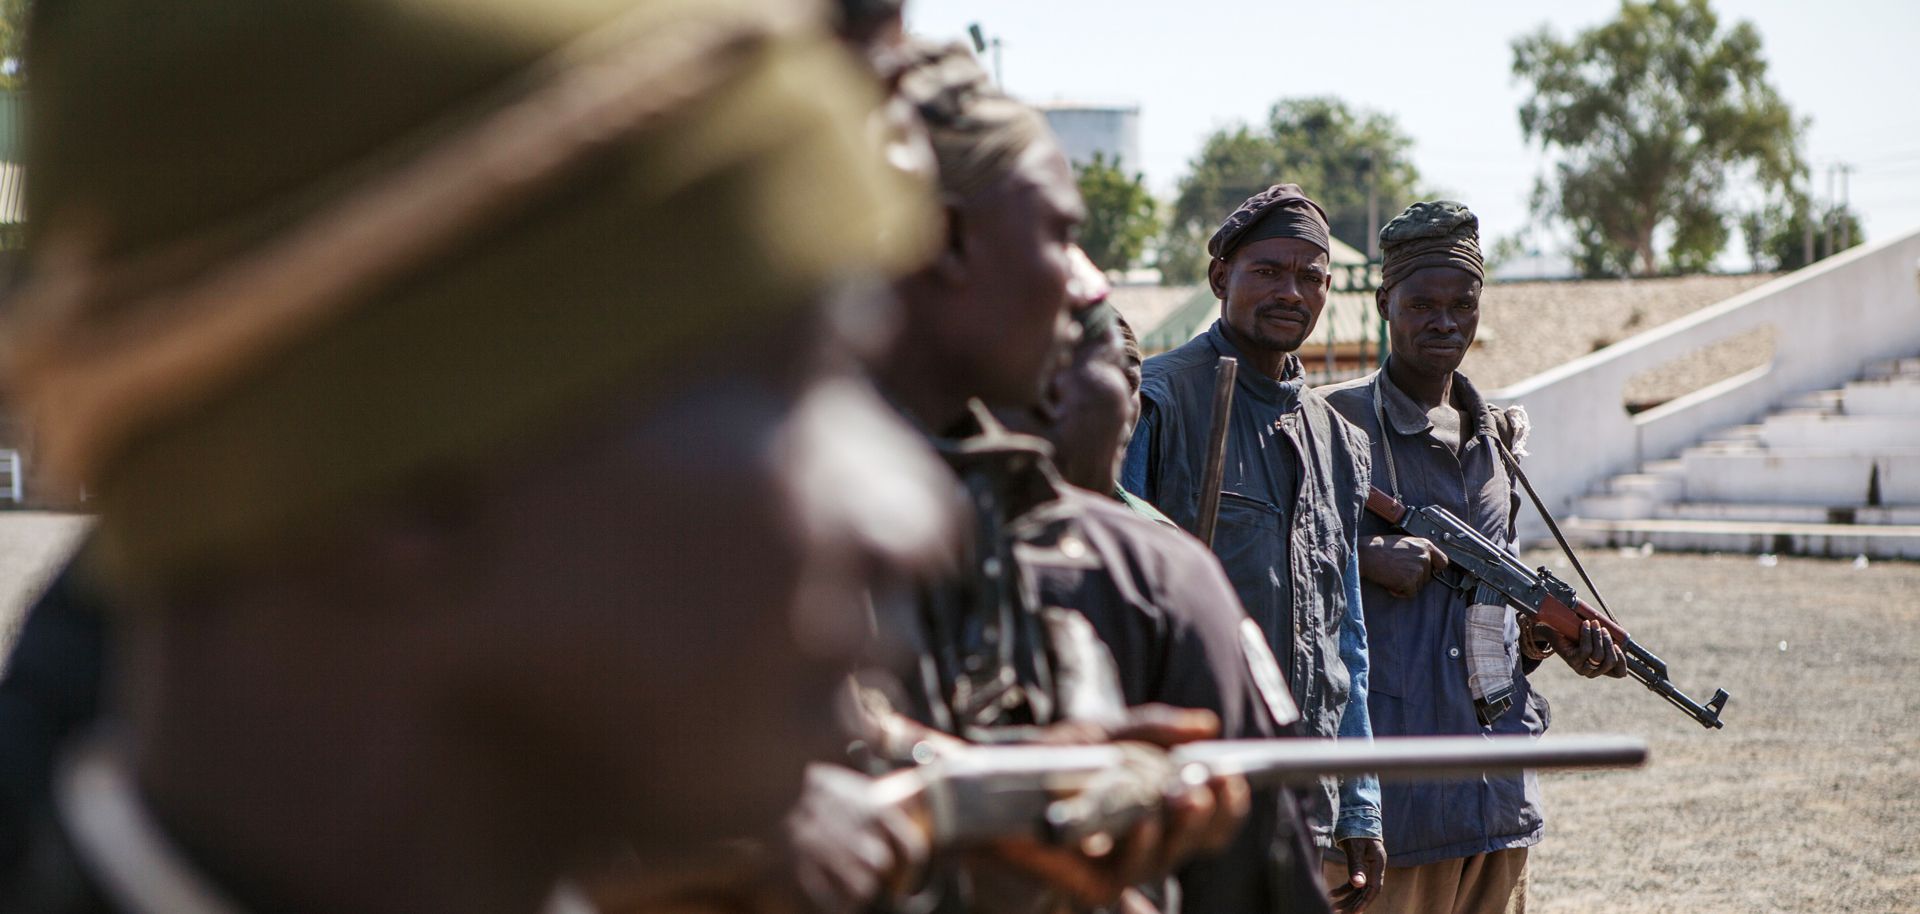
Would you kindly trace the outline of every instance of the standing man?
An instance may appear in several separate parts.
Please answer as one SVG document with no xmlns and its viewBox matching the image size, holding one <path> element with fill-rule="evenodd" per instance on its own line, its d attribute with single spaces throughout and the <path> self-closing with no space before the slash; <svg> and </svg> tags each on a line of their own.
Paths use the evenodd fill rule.
<svg viewBox="0 0 1920 914">
<path fill-rule="evenodd" d="M 1217 359 L 1232 355 L 1240 364 L 1231 415 L 1218 523 L 1212 545 L 1250 616 L 1262 627 L 1313 736 L 1368 739 L 1366 634 L 1360 606 L 1356 542 L 1369 474 L 1365 439 L 1304 384 L 1302 364 L 1295 354 L 1321 314 L 1331 282 L 1328 227 L 1323 210 L 1294 185 L 1284 183 L 1255 195 L 1228 217 L 1209 242 L 1209 284 L 1222 303 L 1222 318 L 1195 340 L 1145 362 L 1142 415 L 1130 446 L 1121 482 L 1190 531 L 1197 524 Z M 1352 778 L 1307 796 L 1320 846 L 1344 852 L 1351 873 L 1335 890 L 1336 900 L 1355 910 L 1365 907 L 1385 866 L 1375 778 Z"/>
<path fill-rule="evenodd" d="M 1458 202 L 1417 202 L 1382 229 L 1383 276 L 1376 304 L 1389 329 L 1390 357 L 1383 369 L 1361 379 L 1321 389 L 1332 406 L 1370 436 L 1375 485 L 1410 504 L 1442 506 L 1496 542 L 1511 544 L 1518 497 L 1501 452 L 1522 450 L 1525 414 L 1490 406 L 1458 368 L 1476 334 L 1483 277 L 1476 216 Z M 1624 661 L 1604 629 L 1592 624 L 1578 642 L 1563 639 L 1550 628 L 1518 625 L 1507 606 L 1470 606 L 1466 595 L 1431 579 L 1447 562 L 1432 542 L 1397 533 L 1371 514 L 1361 524 L 1360 564 L 1371 658 L 1369 699 L 1375 733 L 1397 735 L 1542 735 L 1548 723 L 1547 704 L 1526 679 L 1546 653 L 1558 653 L 1581 676 L 1622 675 Z M 1528 848 L 1542 838 L 1542 817 L 1536 777 L 1528 773 L 1439 782 L 1385 785 L 1383 800 L 1386 844 L 1391 861 L 1378 906 L 1390 914 L 1495 914 L 1525 910 Z"/>
<path fill-rule="evenodd" d="M 1053 373 L 1041 407 L 999 411 L 1009 428 L 1047 439 L 1066 485 L 1056 506 L 1038 511 L 1022 531 L 1035 542 L 1053 538 L 1055 529 L 1074 523 L 1074 548 L 1025 550 L 1022 562 L 1035 579 L 1043 602 L 1081 612 L 1112 651 L 1128 705 L 1156 703 L 1211 711 L 1220 718 L 1222 739 L 1258 739 L 1297 734 L 1299 716 L 1259 628 L 1246 615 L 1216 559 L 1190 535 L 1140 514 L 1116 494 L 1119 451 L 1134 422 L 1136 409 L 1118 313 L 1104 300 L 1074 313 L 1081 334 L 1070 359 Z M 1318 863 L 1290 792 L 1262 791 L 1253 798 L 1248 823 L 1226 851 L 1195 861 L 1181 871 L 1181 910 L 1195 914 L 1238 914 L 1253 911 L 1309 912 L 1326 909 L 1325 891 L 1317 879 Z"/>
<path fill-rule="evenodd" d="M 864 131 L 876 98 L 817 21 L 760 0 L 620 2 L 182 2 L 158 19 L 123 0 L 73 0 L 32 11 L 32 275 L 8 305 L 8 394 L 34 422 L 40 467 L 97 494 L 98 525 L 82 562 L 106 595 L 108 654 L 101 727 L 64 745 L 29 862 L 0 878 L 0 910 L 44 912 L 358 911 L 373 914 L 533 914 L 564 872 L 621 848 L 663 881 L 710 862 L 692 849 L 741 837 L 777 841 L 808 761 L 839 751 L 832 700 L 864 629 L 855 608 L 879 571 L 942 546 L 940 468 L 894 414 L 833 365 L 845 363 L 829 312 L 864 278 L 891 274 L 916 253 L 876 239 L 906 237 L 927 206 L 885 180 Z M 866 431 L 860 449 L 840 444 L 850 423 Z"/>
<path fill-rule="evenodd" d="M 971 520 L 968 548 L 953 572 L 919 586 L 912 600 L 880 601 L 880 630 L 899 637 L 911 649 L 892 696 L 875 687 L 864 694 L 877 730 L 866 743 L 884 764 L 914 764 L 930 752 L 965 752 L 967 743 L 1149 739 L 1164 744 L 1216 735 L 1220 720 L 1209 711 L 1129 711 L 1107 647 L 1083 613 L 1042 601 L 1030 567 L 1037 553 L 1084 561 L 1088 534 L 1042 439 L 1006 430 L 990 411 L 1033 409 L 1073 334 L 1069 314 L 1088 305 L 1086 292 L 1074 293 L 1074 230 L 1085 215 L 1068 162 L 1039 113 L 998 91 L 962 47 L 913 46 L 895 86 L 921 115 L 933 153 L 944 218 L 936 251 L 896 284 L 904 313 L 897 339 L 873 367 L 880 389 L 946 458 Z M 1224 778 L 1209 788 L 1175 791 L 1164 807 L 1165 819 L 1137 827 L 1115 853 L 1092 855 L 1071 849 L 1027 845 L 999 855 L 1016 873 L 997 866 L 945 867 L 932 881 L 929 903 L 941 911 L 1025 911 L 1057 894 L 1085 907 L 1146 900 L 1130 887 L 1158 882 L 1189 854 L 1226 843 L 1244 813 L 1244 784 Z"/>
</svg>

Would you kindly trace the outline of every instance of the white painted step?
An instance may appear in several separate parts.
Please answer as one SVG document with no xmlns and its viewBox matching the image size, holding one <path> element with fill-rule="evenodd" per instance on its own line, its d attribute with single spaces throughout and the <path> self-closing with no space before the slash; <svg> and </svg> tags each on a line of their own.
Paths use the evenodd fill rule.
<svg viewBox="0 0 1920 914">
<path fill-rule="evenodd" d="M 1653 519 L 1658 520 L 1754 522 L 1766 523 L 1892 525 L 1920 525 L 1920 505 L 1880 507 L 1833 507 L 1787 504 L 1699 502 L 1670 502 L 1651 506 L 1647 512 L 1633 515 L 1605 515 L 1583 511 L 1580 516 L 1611 520 Z"/>
<path fill-rule="evenodd" d="M 1586 518 L 1621 520 L 1647 517 L 1655 513 L 1663 502 L 1639 493 L 1602 492 L 1583 497 L 1578 501 L 1577 515 Z"/>
<path fill-rule="evenodd" d="M 1920 377 L 1900 377 L 1887 380 L 1852 382 L 1842 390 L 1842 409 L 1847 415 L 1862 416 L 1890 416 L 1905 417 L 1920 423 Z"/>
<path fill-rule="evenodd" d="M 1760 424 L 1734 426 L 1711 433 L 1703 440 L 1703 444 L 1709 445 L 1722 444 L 1751 444 L 1761 442 L 1764 425 Z"/>
<path fill-rule="evenodd" d="M 1693 449 L 1685 454 L 1684 496 L 1687 500 L 1703 502 L 1748 502 L 1834 506 L 1896 505 L 1920 504 L 1920 448 L 1891 448 L 1872 453 L 1807 448 L 1803 449 L 1730 450 Z M 1869 497 L 1877 477 L 1877 498 Z M 1677 500 L 1679 492 L 1667 498 Z"/>
<path fill-rule="evenodd" d="M 1913 416 L 1885 415 L 1849 415 L 1789 414 L 1769 416 L 1759 428 L 1756 441 L 1772 449 L 1817 448 L 1857 450 L 1872 452 L 1896 448 L 1920 448 L 1920 413 Z"/>
<path fill-rule="evenodd" d="M 1842 390 L 1822 390 L 1796 396 L 1782 404 L 1781 410 L 1791 412 L 1811 410 L 1829 412 L 1838 412 L 1842 405 Z"/>
<path fill-rule="evenodd" d="M 1872 559 L 1920 559 L 1920 525 L 1862 525 L 1670 520 L 1643 520 L 1613 521 L 1576 518 L 1563 525 L 1570 539 L 1592 546 L 1638 547 L 1651 543 L 1656 550 L 1679 551 L 1767 553 L 1848 558 L 1864 555 Z"/>
<path fill-rule="evenodd" d="M 1866 380 L 1880 380 L 1897 376 L 1920 377 L 1920 357 L 1908 357 L 1871 363 L 1865 368 L 1861 377 Z"/>
<path fill-rule="evenodd" d="M 1638 473 L 1615 476 L 1609 483 L 1609 493 L 1618 495 L 1634 496 L 1653 501 L 1666 501 L 1678 499 L 1685 494 L 1686 476 L 1671 474 Z"/>
</svg>

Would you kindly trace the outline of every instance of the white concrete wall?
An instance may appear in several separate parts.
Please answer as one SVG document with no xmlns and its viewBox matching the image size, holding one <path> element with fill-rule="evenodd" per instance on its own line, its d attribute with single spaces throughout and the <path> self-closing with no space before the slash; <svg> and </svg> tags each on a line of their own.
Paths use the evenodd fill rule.
<svg viewBox="0 0 1920 914">
<path fill-rule="evenodd" d="M 1845 384 L 1870 361 L 1920 354 L 1920 230 L 1852 250 L 1494 393 L 1495 401 L 1525 405 L 1535 425 L 1525 466 L 1547 505 L 1558 514 L 1571 513 L 1576 499 L 1610 476 L 1633 471 L 1642 461 L 1669 458 L 1718 428 L 1757 421 L 1795 395 Z M 1630 378 L 1697 350 L 1765 325 L 1776 327 L 1775 355 L 1770 363 L 1633 417 L 1624 410 L 1623 388 Z M 1544 526 L 1527 511 L 1522 537 L 1535 541 L 1545 535 Z"/>
</svg>

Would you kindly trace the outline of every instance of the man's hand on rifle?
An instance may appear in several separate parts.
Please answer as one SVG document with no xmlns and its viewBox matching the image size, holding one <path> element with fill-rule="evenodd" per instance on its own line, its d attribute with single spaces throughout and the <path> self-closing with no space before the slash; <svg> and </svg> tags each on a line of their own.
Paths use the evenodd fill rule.
<svg viewBox="0 0 1920 914">
<path fill-rule="evenodd" d="M 1090 907 L 1118 905 L 1130 887 L 1161 879 L 1190 857 L 1219 850 L 1229 844 L 1251 808 L 1251 791 L 1243 777 L 1216 777 L 1203 784 L 1173 786 L 1166 793 L 1161 816 L 1148 816 L 1124 835 L 1099 836 L 1076 847 L 1060 847 L 1029 839 L 1007 839 L 994 844 L 994 854 L 1000 859 L 1069 893 L 1078 904 Z M 1124 723 L 1106 727 L 1070 722 L 1050 729 L 1041 742 L 1063 745 L 1114 742 L 1145 743 L 1162 749 L 1217 736 L 1220 721 L 1212 712 L 1150 705 L 1130 709 Z"/>
<path fill-rule="evenodd" d="M 1368 908 L 1383 886 L 1387 857 L 1384 841 L 1378 838 L 1364 837 L 1340 839 L 1339 844 L 1346 861 L 1349 877 L 1345 884 L 1328 887 L 1335 910 L 1341 914 L 1362 914 Z"/>
<path fill-rule="evenodd" d="M 1413 597 L 1433 576 L 1448 566 L 1448 558 L 1438 547 L 1424 538 L 1401 535 L 1382 535 L 1365 538 L 1360 545 L 1359 564 L 1362 577 L 1384 588 L 1394 596 L 1404 599 Z"/>
<path fill-rule="evenodd" d="M 847 768 L 819 763 L 808 768 L 800 801 L 785 823 L 793 860 L 794 877 L 810 911 L 820 914 L 849 914 L 870 909 L 876 900 L 909 891 L 920 877 L 930 854 L 928 836 L 909 810 L 873 790 L 874 780 Z"/>
<path fill-rule="evenodd" d="M 1625 677 L 1627 670 L 1624 654 L 1605 627 L 1594 619 L 1584 619 L 1578 639 L 1570 638 L 1547 625 L 1536 625 L 1535 629 L 1544 635 L 1553 648 L 1572 669 L 1581 676 L 1592 678 L 1604 675 L 1613 678 Z"/>
</svg>

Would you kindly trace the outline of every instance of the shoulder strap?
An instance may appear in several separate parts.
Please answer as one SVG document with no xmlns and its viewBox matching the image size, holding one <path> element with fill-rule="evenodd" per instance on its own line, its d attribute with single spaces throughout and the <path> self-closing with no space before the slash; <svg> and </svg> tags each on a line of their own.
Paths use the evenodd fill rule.
<svg viewBox="0 0 1920 914">
<path fill-rule="evenodd" d="M 1493 439 L 1502 458 L 1511 473 L 1520 483 L 1558 544 L 1601 609 L 1609 618 L 1617 621 L 1577 556 L 1570 547 L 1562 532 L 1536 492 L 1516 459 L 1509 450 L 1507 444 L 1496 434 Z"/>
</svg>

